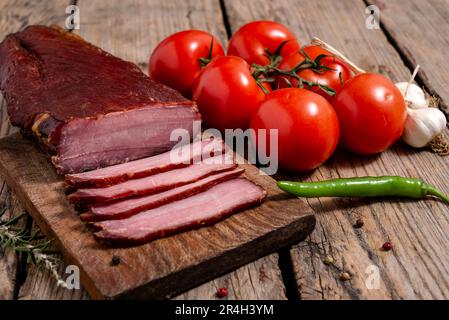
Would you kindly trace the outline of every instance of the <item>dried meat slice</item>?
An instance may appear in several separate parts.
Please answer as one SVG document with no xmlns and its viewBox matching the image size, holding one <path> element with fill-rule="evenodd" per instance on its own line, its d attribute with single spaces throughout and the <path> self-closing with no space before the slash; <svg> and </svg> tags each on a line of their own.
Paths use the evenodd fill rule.
<svg viewBox="0 0 449 320">
<path fill-rule="evenodd" d="M 88 212 L 80 215 L 81 220 L 89 222 L 122 219 L 127 218 L 142 211 L 158 207 L 174 201 L 188 197 L 204 191 L 212 187 L 217 184 L 237 177 L 243 173 L 244 169 L 237 168 L 233 170 L 224 172 L 210 176 L 195 182 L 179 187 L 168 190 L 160 193 L 139 197 L 116 201 L 116 202 L 90 206 Z"/>
<path fill-rule="evenodd" d="M 225 152 L 225 147 L 224 142 L 220 139 L 195 142 L 152 157 L 145 158 L 117 165 L 86 172 L 75 174 L 67 174 L 64 179 L 69 186 L 82 187 L 104 187 L 127 181 L 127 180 L 141 178 L 155 174 L 165 172 L 174 169 L 188 166 L 203 159 L 218 155 Z"/>
<path fill-rule="evenodd" d="M 180 186 L 197 181 L 213 174 L 235 169 L 237 165 L 230 154 L 224 154 L 207 159 L 184 168 L 176 169 L 170 171 L 139 179 L 134 179 L 108 187 L 102 188 L 87 188 L 79 189 L 68 196 L 69 201 L 80 204 L 86 204 L 101 203 L 116 200 L 133 196 L 139 196 L 151 194 L 168 190 Z"/>
<path fill-rule="evenodd" d="M 237 212 L 262 203 L 266 196 L 266 190 L 244 178 L 238 178 L 218 184 L 204 192 L 195 195 L 151 210 L 145 211 L 126 219 L 105 221 L 94 223 L 93 227 L 97 230 L 94 235 L 97 240 L 104 241 L 116 245 L 138 245 L 179 232 L 197 228 L 215 223 Z"/>
</svg>

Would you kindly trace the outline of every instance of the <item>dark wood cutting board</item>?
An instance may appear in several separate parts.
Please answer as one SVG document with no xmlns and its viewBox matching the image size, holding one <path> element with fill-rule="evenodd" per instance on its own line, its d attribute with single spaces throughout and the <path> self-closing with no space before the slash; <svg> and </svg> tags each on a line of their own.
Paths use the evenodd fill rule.
<svg viewBox="0 0 449 320">
<path fill-rule="evenodd" d="M 54 240 L 54 244 L 61 250 L 66 263 L 79 266 L 82 284 L 92 297 L 100 299 L 133 298 L 164 298 L 185 290 L 277 250 L 280 247 L 295 243 L 305 238 L 314 228 L 315 218 L 311 209 L 301 200 L 287 196 L 280 191 L 271 177 L 259 174 L 259 170 L 253 165 L 243 164 L 247 178 L 264 187 L 268 193 L 267 200 L 259 207 L 239 213 L 215 225 L 157 240 L 142 246 L 127 248 L 111 248 L 98 243 L 66 199 L 63 179 L 57 175 L 45 156 L 34 145 L 16 133 L 0 140 L 0 173 L 47 237 Z M 122 259 L 120 265 L 112 266 L 111 261 L 114 254 Z"/>
</svg>

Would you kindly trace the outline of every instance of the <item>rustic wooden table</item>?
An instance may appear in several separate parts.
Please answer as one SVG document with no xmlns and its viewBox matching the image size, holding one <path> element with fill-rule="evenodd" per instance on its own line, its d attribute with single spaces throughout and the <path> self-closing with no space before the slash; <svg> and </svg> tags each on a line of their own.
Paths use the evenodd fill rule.
<svg viewBox="0 0 449 320">
<path fill-rule="evenodd" d="M 440 100 L 440 108 L 449 112 L 449 92 L 444 85 L 449 85 L 449 73 L 445 66 L 446 60 L 445 50 L 449 42 L 449 0 L 396 0 L 382 1 L 344 0 L 340 1 L 326 0 L 313 1 L 301 0 L 148 0 L 96 1 L 78 0 L 82 27 L 77 32 L 89 41 L 122 58 L 133 61 L 146 71 L 148 59 L 152 48 L 167 35 L 183 29 L 196 28 L 211 31 L 225 44 L 231 33 L 246 22 L 259 19 L 273 19 L 289 26 L 305 45 L 312 36 L 317 36 L 339 48 L 364 69 L 385 74 L 395 81 L 407 81 L 416 63 L 422 65 L 416 82 Z M 307 201 L 317 214 L 317 226 L 312 235 L 303 242 L 265 257 L 175 297 L 175 299 L 214 299 L 218 287 L 227 287 L 231 299 L 449 299 L 449 209 L 438 201 L 376 200 L 314 199 Z M 358 175 L 399 175 L 421 177 L 449 194 L 448 159 L 426 151 L 416 151 L 400 143 L 378 156 L 359 157 L 340 150 L 322 167 L 307 175 L 287 177 L 309 181 Z M 90 299 L 84 290 L 59 289 L 49 274 L 26 264 L 22 256 L 0 250 L 0 299 Z M 31 24 L 55 24 L 63 26 L 66 18 L 65 10 L 69 2 L 57 0 L 36 1 L 22 0 L 0 0 L 0 38 Z M 21 206 L 5 184 L 0 180 L 0 211 L 5 207 L 7 216 L 12 217 L 22 213 Z M 380 8 L 381 29 L 366 29 L 366 7 L 372 2 Z M 5 103 L 0 99 L 0 138 L 16 131 L 8 122 Z M 380 248 L 387 239 L 393 243 L 394 249 L 387 253 Z M 335 259 L 335 266 L 327 266 L 322 261 L 327 254 Z M 350 272 L 352 279 L 343 283 L 339 278 L 342 271 Z M 32 219 L 22 222 L 24 228 L 35 229 Z M 365 222 L 363 228 L 354 228 L 355 221 L 360 218 Z"/>
</svg>

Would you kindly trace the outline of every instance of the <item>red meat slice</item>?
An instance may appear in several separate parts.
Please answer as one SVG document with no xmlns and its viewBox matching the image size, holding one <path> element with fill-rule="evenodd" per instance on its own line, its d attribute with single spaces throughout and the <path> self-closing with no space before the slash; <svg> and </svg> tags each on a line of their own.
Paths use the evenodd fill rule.
<svg viewBox="0 0 449 320">
<path fill-rule="evenodd" d="M 215 223 L 238 211 L 260 204 L 266 196 L 265 190 L 259 186 L 243 178 L 238 178 L 218 184 L 204 192 L 195 195 L 151 210 L 145 211 L 126 219 L 97 222 L 93 226 L 98 231 L 94 234 L 97 240 L 108 242 L 115 245 L 134 245 L 146 243 L 152 240 L 170 235 L 174 233 L 196 228 Z"/>
<path fill-rule="evenodd" d="M 213 175 L 192 183 L 166 191 L 160 193 L 134 198 L 127 199 L 107 204 L 89 206 L 89 212 L 80 215 L 81 220 L 86 221 L 98 221 L 122 219 L 127 218 L 142 211 L 158 207 L 174 201 L 188 197 L 204 191 L 219 183 L 235 178 L 242 174 L 245 170 L 237 168 L 233 170 Z"/>
<path fill-rule="evenodd" d="M 64 179 L 68 185 L 78 187 L 102 187 L 109 186 L 132 179 L 142 178 L 144 177 L 178 168 L 185 167 L 206 158 L 221 154 L 225 151 L 225 146 L 222 140 L 217 140 L 198 141 L 191 144 L 180 147 L 159 155 L 99 169 L 91 171 L 75 174 L 67 174 Z"/>
<path fill-rule="evenodd" d="M 235 169 L 237 166 L 229 154 L 222 154 L 184 168 L 177 169 L 147 177 L 138 179 L 134 179 L 108 187 L 102 188 L 90 188 L 80 189 L 68 196 L 69 201 L 80 204 L 86 204 L 101 203 L 120 199 L 133 196 L 139 196 L 151 194 L 164 191 L 196 181 L 213 174 L 230 170 Z"/>
</svg>

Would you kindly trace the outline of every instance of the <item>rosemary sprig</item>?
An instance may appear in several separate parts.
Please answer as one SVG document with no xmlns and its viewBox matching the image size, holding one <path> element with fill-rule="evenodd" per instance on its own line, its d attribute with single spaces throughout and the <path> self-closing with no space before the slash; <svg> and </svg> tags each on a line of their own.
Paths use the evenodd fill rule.
<svg viewBox="0 0 449 320">
<path fill-rule="evenodd" d="M 61 264 L 59 257 L 52 255 L 53 251 L 50 250 L 52 240 L 40 241 L 43 237 L 38 230 L 30 234 L 24 229 L 16 227 L 17 222 L 27 214 L 24 213 L 8 220 L 1 219 L 6 211 L 6 207 L 0 212 L 0 247 L 4 250 L 11 249 L 15 254 L 22 253 L 26 254 L 26 260 L 28 264 L 34 264 L 40 270 L 48 270 L 56 281 L 58 286 L 67 288 L 67 284 L 61 277 L 58 272 L 58 269 Z"/>
</svg>

